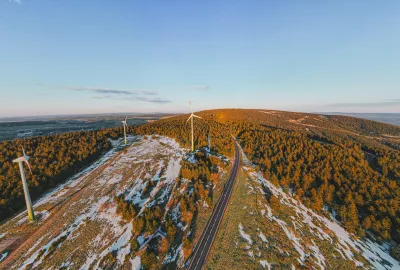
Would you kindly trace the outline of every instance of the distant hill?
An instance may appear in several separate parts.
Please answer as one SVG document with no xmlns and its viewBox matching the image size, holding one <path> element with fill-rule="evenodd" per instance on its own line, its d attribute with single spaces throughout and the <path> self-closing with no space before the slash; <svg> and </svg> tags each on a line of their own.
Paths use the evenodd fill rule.
<svg viewBox="0 0 400 270">
<path fill-rule="evenodd" d="M 325 113 L 323 114 L 334 115 L 338 115 L 349 116 L 353 117 L 366 119 L 395 125 L 400 126 L 400 113 L 343 113 L 340 112 L 336 113 Z"/>
</svg>

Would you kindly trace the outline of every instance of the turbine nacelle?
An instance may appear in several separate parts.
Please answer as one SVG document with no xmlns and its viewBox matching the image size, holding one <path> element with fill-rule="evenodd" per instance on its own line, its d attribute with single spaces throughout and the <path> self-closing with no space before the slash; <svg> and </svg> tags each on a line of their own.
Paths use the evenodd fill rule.
<svg viewBox="0 0 400 270">
<path fill-rule="evenodd" d="M 191 113 L 189 117 L 186 122 L 189 122 L 187 121 L 191 120 L 191 143 L 192 147 L 191 148 L 193 153 L 194 149 L 194 136 L 193 132 L 194 134 L 193 122 L 193 118 L 200 118 L 200 119 L 202 118 L 198 116 L 193 113 L 193 111 L 191 101 L 189 101 L 189 102 L 191 109 Z"/>
<path fill-rule="evenodd" d="M 202 118 L 198 116 L 193 113 L 191 113 L 191 114 L 187 120 L 187 122 L 192 118 L 194 117 L 199 118 L 201 119 Z"/>
<path fill-rule="evenodd" d="M 23 156 L 18 158 L 12 161 L 15 163 L 24 162 L 27 164 L 27 165 L 31 174 L 32 174 L 32 171 L 30 165 L 28 161 L 30 157 L 26 155 L 24 148 L 21 146 L 23 154 Z"/>
<path fill-rule="evenodd" d="M 121 121 L 125 127 L 126 125 L 127 127 L 127 118 L 126 116 L 125 120 Z"/>
<path fill-rule="evenodd" d="M 191 118 L 196 117 L 201 119 L 202 118 L 198 116 L 193 113 L 192 105 L 191 101 L 188 101 L 190 105 L 191 110 L 191 114 L 187 120 L 187 123 Z"/>
</svg>

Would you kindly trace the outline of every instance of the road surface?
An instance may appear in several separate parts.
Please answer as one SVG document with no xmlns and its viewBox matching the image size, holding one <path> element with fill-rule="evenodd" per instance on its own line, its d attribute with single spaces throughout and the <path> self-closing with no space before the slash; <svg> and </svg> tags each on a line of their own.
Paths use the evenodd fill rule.
<svg viewBox="0 0 400 270">
<path fill-rule="evenodd" d="M 205 264 L 207 257 L 217 233 L 218 229 L 223 217 L 230 198 L 232 193 L 237 175 L 240 162 L 240 156 L 239 149 L 235 141 L 235 160 L 232 168 L 230 177 L 226 184 L 224 189 L 216 205 L 196 246 L 192 255 L 188 269 L 191 270 L 199 270 L 203 268 Z"/>
</svg>

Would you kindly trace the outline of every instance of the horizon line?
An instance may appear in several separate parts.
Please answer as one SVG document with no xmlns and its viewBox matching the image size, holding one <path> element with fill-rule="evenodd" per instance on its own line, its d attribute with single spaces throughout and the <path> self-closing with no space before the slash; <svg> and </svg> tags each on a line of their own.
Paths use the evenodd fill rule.
<svg viewBox="0 0 400 270">
<path fill-rule="evenodd" d="M 94 116 L 120 115 L 129 114 L 145 115 L 156 114 L 177 115 L 182 114 L 186 114 L 190 113 L 176 112 L 105 112 L 103 113 L 90 113 L 54 114 L 31 115 L 13 116 L 0 116 L 0 120 L 5 120 L 21 118 L 25 118 L 58 117 Z M 245 108 L 218 108 L 216 109 L 212 109 L 200 110 L 196 112 L 217 110 L 230 109 L 253 110 L 281 111 L 292 112 L 304 113 L 321 114 L 400 114 L 400 112 L 353 112 L 331 111 L 327 112 L 323 111 L 299 111 L 293 110 L 293 111 L 278 109 L 268 109 L 264 108 L 260 109 L 251 108 L 253 109 Z"/>
</svg>

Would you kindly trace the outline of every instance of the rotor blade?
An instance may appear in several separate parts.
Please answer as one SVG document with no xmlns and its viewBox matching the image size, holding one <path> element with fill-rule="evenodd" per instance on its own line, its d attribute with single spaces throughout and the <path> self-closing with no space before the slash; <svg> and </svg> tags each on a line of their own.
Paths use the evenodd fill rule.
<svg viewBox="0 0 400 270">
<path fill-rule="evenodd" d="M 29 162 L 26 160 L 25 161 L 28 167 L 31 174 L 32 175 L 33 175 Z"/>
<path fill-rule="evenodd" d="M 22 145 L 21 147 L 23 152 L 23 156 L 27 156 L 26 155 L 25 151 Z"/>
<path fill-rule="evenodd" d="M 126 115 L 125 122 L 127 121 L 127 117 Z"/>
<path fill-rule="evenodd" d="M 193 114 L 193 116 L 201 119 L 201 117 Z"/>
<path fill-rule="evenodd" d="M 193 116 L 193 114 L 191 114 L 187 120 L 186 122 L 188 122 Z"/>
</svg>

